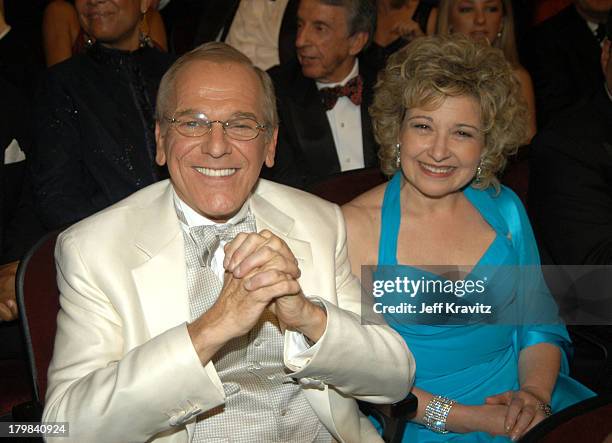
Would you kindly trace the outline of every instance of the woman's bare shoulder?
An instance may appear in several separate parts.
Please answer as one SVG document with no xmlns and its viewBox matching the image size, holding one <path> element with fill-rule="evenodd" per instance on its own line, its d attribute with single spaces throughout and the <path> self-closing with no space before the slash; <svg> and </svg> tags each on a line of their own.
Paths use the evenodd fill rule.
<svg viewBox="0 0 612 443">
<path fill-rule="evenodd" d="M 374 264 L 376 261 L 376 252 L 378 249 L 378 240 L 380 228 L 381 208 L 386 184 L 382 184 L 362 194 L 342 207 L 342 210 L 346 221 L 348 241 L 348 246 L 353 272 L 357 274 L 362 264 Z"/>
<path fill-rule="evenodd" d="M 371 214 L 380 212 L 385 189 L 387 183 L 383 183 L 360 195 L 351 201 L 342 206 L 342 209 L 345 215 L 351 217 L 359 217 L 370 216 Z"/>
<path fill-rule="evenodd" d="M 521 84 L 531 84 L 532 82 L 531 77 L 528 71 L 521 65 L 516 65 L 518 66 L 514 66 L 513 70 L 514 74 Z"/>
<path fill-rule="evenodd" d="M 349 240 L 363 242 L 367 242 L 371 239 L 376 238 L 380 223 L 380 212 L 386 184 L 382 184 L 362 194 L 346 204 L 342 208 L 343 213 L 347 224 L 347 228 L 349 232 Z"/>
<path fill-rule="evenodd" d="M 72 4 L 64 0 L 54 0 L 49 2 L 45 9 L 44 14 L 46 18 L 50 19 L 68 21 L 72 21 L 72 19 L 77 18 L 76 10 Z"/>
</svg>

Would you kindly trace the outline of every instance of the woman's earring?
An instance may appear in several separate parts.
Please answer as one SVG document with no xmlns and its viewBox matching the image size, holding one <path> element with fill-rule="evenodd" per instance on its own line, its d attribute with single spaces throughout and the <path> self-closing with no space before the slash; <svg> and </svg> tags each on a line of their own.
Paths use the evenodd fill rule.
<svg viewBox="0 0 612 443">
<path fill-rule="evenodd" d="M 502 22 L 500 25 L 500 27 L 498 33 L 496 35 L 496 39 L 500 39 L 502 38 L 502 34 L 504 26 L 503 21 Z"/>
<path fill-rule="evenodd" d="M 154 47 L 153 42 L 149 34 L 149 28 L 148 23 L 146 19 L 146 14 L 147 10 L 141 12 L 142 14 L 139 29 L 139 45 L 142 49 L 142 47 Z"/>
<path fill-rule="evenodd" d="M 401 160 L 400 151 L 401 145 L 402 144 L 398 143 L 395 145 L 396 155 L 396 169 L 400 169 L 401 165 Z"/>
<path fill-rule="evenodd" d="M 481 160 L 478 165 L 477 167 L 476 174 L 474 182 L 475 184 L 479 184 L 482 182 L 483 166 L 482 167 L 483 161 Z"/>
</svg>

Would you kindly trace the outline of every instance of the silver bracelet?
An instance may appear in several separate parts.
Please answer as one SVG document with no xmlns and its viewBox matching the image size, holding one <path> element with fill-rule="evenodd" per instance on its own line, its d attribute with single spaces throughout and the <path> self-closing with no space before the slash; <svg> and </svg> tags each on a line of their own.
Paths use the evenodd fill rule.
<svg viewBox="0 0 612 443">
<path fill-rule="evenodd" d="M 446 422 L 452 406 L 457 402 L 442 396 L 436 395 L 432 399 L 426 406 L 423 421 L 426 427 L 434 432 L 444 434 L 449 432 L 446 429 Z"/>
</svg>

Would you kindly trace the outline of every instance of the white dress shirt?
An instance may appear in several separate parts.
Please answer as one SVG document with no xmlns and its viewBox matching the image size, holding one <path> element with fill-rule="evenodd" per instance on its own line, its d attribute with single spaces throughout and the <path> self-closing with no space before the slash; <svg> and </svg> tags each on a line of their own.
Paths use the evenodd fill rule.
<svg viewBox="0 0 612 443">
<path fill-rule="evenodd" d="M 363 142 L 362 135 L 361 107 L 356 105 L 347 97 L 339 97 L 335 107 L 326 112 L 332 133 L 340 165 L 341 171 L 346 171 L 356 169 L 364 168 Z M 356 59 L 352 70 L 341 82 L 335 83 L 325 83 L 315 82 L 318 89 L 329 87 L 343 86 L 359 74 L 359 67 L 358 60 Z"/>
<path fill-rule="evenodd" d="M 7 26 L 4 30 L 0 32 L 0 39 L 4 38 L 10 31 L 12 26 L 8 25 Z"/>
<path fill-rule="evenodd" d="M 280 29 L 288 0 L 241 0 L 225 42 L 247 55 L 253 62 L 255 66 L 265 70 L 280 63 L 278 45 Z"/>
</svg>

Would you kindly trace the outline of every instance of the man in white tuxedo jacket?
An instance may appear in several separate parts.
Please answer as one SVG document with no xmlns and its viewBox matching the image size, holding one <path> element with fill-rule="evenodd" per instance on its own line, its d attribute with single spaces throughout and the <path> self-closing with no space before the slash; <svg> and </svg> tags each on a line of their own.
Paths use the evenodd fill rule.
<svg viewBox="0 0 612 443">
<path fill-rule="evenodd" d="M 44 421 L 68 421 L 72 442 L 362 442 L 381 441 L 369 421 L 359 413 L 355 398 L 377 403 L 397 402 L 406 396 L 414 376 L 414 359 L 401 338 L 386 325 L 362 324 L 360 283 L 349 271 L 343 218 L 338 207 L 295 189 L 257 179 L 263 163 L 273 165 L 278 124 L 270 77 L 253 66 L 247 57 L 223 43 L 207 43 L 179 59 L 162 79 L 157 106 L 157 163 L 168 165 L 172 180 L 156 183 L 66 230 L 58 239 L 56 254 L 61 302 L 53 359 L 50 367 Z"/>
</svg>

